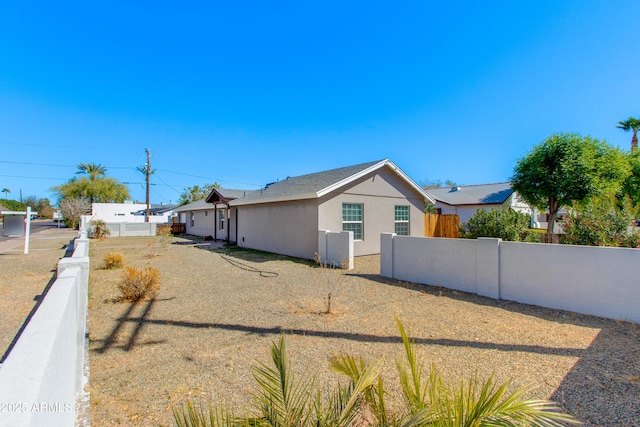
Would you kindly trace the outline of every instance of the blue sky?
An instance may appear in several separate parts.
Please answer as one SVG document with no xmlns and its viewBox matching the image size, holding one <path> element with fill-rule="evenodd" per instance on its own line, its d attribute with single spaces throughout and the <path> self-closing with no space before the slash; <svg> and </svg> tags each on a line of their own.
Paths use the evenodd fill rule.
<svg viewBox="0 0 640 427">
<path fill-rule="evenodd" d="M 133 198 L 144 202 L 143 176 L 134 169 L 145 163 L 145 147 L 152 151 L 152 203 L 175 202 L 185 187 L 217 181 L 227 188 L 254 189 L 279 179 L 388 157 L 416 181 L 451 179 L 460 185 L 508 181 L 517 159 L 554 132 L 575 132 L 600 138 L 628 151 L 631 135 L 615 128 L 617 121 L 640 116 L 640 57 L 637 53 L 639 1 L 511 1 L 405 2 L 177 2 L 4 2 L 0 9 L 0 188 L 10 188 L 9 198 L 19 199 L 19 194 L 53 198 L 50 188 L 73 177 L 80 162 L 106 165 L 108 175 L 128 183 Z"/>
</svg>

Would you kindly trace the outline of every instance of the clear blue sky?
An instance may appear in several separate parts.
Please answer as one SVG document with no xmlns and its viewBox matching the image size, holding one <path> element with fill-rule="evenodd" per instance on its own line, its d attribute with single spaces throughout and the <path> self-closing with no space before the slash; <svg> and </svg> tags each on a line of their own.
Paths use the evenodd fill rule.
<svg viewBox="0 0 640 427">
<path fill-rule="evenodd" d="M 640 1 L 605 0 L 353 2 L 267 2 L 193 1 L 27 2 L 4 2 L 0 8 L 0 188 L 10 188 L 9 199 L 32 195 L 54 199 L 50 189 L 74 176 L 78 162 L 106 165 L 108 175 L 128 183 L 133 198 L 144 202 L 143 176 L 134 169 L 145 162 L 145 147 L 153 152 L 152 203 L 175 202 L 185 187 L 217 181 L 227 188 L 254 189 L 278 179 L 389 157 L 416 181 L 450 179 L 461 185 L 508 181 L 516 161 L 553 132 L 575 132 L 603 139 L 628 151 L 631 135 L 615 128 L 617 121 L 640 116 L 640 57 L 638 53 Z"/>
</svg>

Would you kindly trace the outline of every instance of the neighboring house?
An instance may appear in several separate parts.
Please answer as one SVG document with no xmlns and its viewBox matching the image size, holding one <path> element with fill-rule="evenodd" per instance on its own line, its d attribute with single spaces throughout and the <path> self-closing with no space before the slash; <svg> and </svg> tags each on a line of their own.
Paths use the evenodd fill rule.
<svg viewBox="0 0 640 427">
<path fill-rule="evenodd" d="M 92 212 L 90 216 L 86 216 L 88 221 L 95 220 L 102 220 L 107 223 L 125 222 L 129 223 L 140 222 L 145 222 L 146 204 L 142 203 L 92 203 Z M 169 223 L 173 212 L 175 205 L 158 204 L 151 204 L 150 211 L 149 222 L 162 223 Z"/>
<path fill-rule="evenodd" d="M 271 184 L 260 190 L 249 192 L 228 202 L 230 217 L 230 239 L 240 246 L 302 258 L 311 259 L 318 250 L 318 230 L 343 231 L 352 231 L 354 235 L 354 256 L 380 253 L 380 233 L 385 232 L 395 232 L 403 235 L 424 236 L 424 205 L 435 202 L 427 193 L 389 159 L 377 161 L 290 178 Z"/>
<path fill-rule="evenodd" d="M 462 186 L 429 189 L 425 191 L 435 200 L 435 206 L 441 214 L 456 214 L 459 218 L 461 223 L 468 221 L 475 213 L 477 209 L 481 209 L 488 210 L 497 208 L 502 209 L 510 209 L 530 215 L 534 213 L 532 208 L 518 196 L 518 195 L 511 187 L 509 182 L 500 183 Z"/>
<path fill-rule="evenodd" d="M 228 204 L 233 199 L 244 196 L 248 192 L 253 191 L 214 188 L 206 198 L 179 207 L 174 210 L 178 215 L 179 222 L 186 224 L 186 233 L 199 236 L 210 236 L 217 240 L 235 241 L 235 219 L 230 217 Z"/>
</svg>

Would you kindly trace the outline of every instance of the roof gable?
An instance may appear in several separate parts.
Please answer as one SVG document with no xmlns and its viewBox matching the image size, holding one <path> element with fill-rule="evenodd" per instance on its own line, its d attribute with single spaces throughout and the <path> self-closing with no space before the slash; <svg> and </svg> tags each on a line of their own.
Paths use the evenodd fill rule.
<svg viewBox="0 0 640 427">
<path fill-rule="evenodd" d="M 509 182 L 499 183 L 475 185 L 439 188 L 426 190 L 436 201 L 450 205 L 474 205 L 501 204 L 505 202 L 514 192 Z"/>
<path fill-rule="evenodd" d="M 229 203 L 233 206 L 253 204 L 318 198 L 339 189 L 360 178 L 383 167 L 389 167 L 401 177 L 406 183 L 423 196 L 425 200 L 433 201 L 428 194 L 387 158 L 383 160 L 370 162 L 309 174 L 296 177 L 289 177 L 284 180 L 269 184 L 264 189 L 249 192 Z"/>
</svg>

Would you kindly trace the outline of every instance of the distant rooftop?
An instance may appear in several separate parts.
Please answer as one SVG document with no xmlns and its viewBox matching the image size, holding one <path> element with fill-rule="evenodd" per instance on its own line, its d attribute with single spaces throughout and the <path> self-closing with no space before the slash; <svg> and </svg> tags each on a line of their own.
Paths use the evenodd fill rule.
<svg viewBox="0 0 640 427">
<path fill-rule="evenodd" d="M 492 204 L 502 204 L 511 196 L 514 191 L 511 187 L 510 182 L 505 182 L 501 183 L 487 184 L 449 187 L 431 189 L 425 190 L 437 201 L 450 205 L 469 205 Z"/>
</svg>

